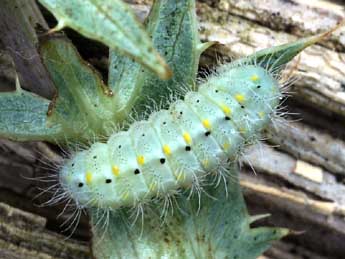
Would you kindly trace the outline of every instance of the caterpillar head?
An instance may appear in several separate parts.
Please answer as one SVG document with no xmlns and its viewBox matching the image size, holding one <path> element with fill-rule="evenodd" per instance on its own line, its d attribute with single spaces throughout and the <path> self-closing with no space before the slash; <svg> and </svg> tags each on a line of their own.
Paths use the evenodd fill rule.
<svg viewBox="0 0 345 259">
<path fill-rule="evenodd" d="M 76 153 L 64 166 L 60 172 L 60 183 L 65 192 L 76 202 L 77 206 L 81 208 L 90 207 L 97 204 L 97 207 L 109 207 L 107 197 L 114 195 L 114 190 L 113 179 L 111 175 L 111 170 L 109 167 L 109 156 L 107 150 L 107 145 L 102 143 L 93 144 L 90 149 Z"/>
<path fill-rule="evenodd" d="M 59 177 L 59 181 L 62 187 L 67 194 L 76 201 L 78 207 L 84 207 L 88 200 L 88 188 L 85 181 L 84 176 L 79 172 L 83 172 L 85 169 L 85 164 L 84 162 L 86 158 L 87 152 L 83 151 L 79 152 L 66 163 L 61 169 Z"/>
</svg>

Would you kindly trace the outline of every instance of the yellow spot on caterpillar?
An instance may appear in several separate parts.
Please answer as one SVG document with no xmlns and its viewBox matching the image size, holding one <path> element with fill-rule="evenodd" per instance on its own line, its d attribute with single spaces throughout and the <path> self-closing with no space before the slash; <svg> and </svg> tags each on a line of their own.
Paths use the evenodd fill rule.
<svg viewBox="0 0 345 259">
<path fill-rule="evenodd" d="M 119 177 L 119 171 L 120 173 L 119 167 L 115 166 L 112 166 L 112 171 L 113 175 L 117 177 L 118 175 Z"/>
<path fill-rule="evenodd" d="M 261 111 L 261 112 L 258 113 L 259 116 L 262 120 L 264 118 L 265 114 L 265 113 Z"/>
<path fill-rule="evenodd" d="M 190 135 L 188 134 L 190 133 L 185 132 L 183 135 L 183 137 L 185 141 L 187 144 L 191 144 L 192 140 Z"/>
<path fill-rule="evenodd" d="M 86 182 L 88 184 L 90 184 L 92 181 L 92 173 L 91 172 L 87 172 L 85 176 Z"/>
<path fill-rule="evenodd" d="M 145 159 L 144 156 L 141 155 L 137 157 L 137 161 L 139 165 L 143 165 L 145 163 Z"/>
<path fill-rule="evenodd" d="M 260 79 L 258 75 L 255 74 L 251 76 L 250 79 L 251 81 L 256 82 Z"/>
<path fill-rule="evenodd" d="M 223 144 L 223 148 L 225 151 L 229 150 L 229 149 L 231 146 L 232 145 L 228 142 L 226 142 Z"/>
<path fill-rule="evenodd" d="M 211 125 L 209 121 L 210 120 L 204 119 L 202 122 L 203 126 L 207 129 L 211 129 Z"/>
<path fill-rule="evenodd" d="M 241 94 L 237 94 L 236 93 L 235 98 L 238 102 L 242 104 L 244 101 L 245 103 L 245 96 Z"/>
<path fill-rule="evenodd" d="M 231 115 L 232 111 L 231 111 L 230 107 L 226 106 L 228 105 L 222 104 L 221 103 L 221 108 L 224 113 L 224 114 L 229 115 Z"/>
<path fill-rule="evenodd" d="M 171 150 L 169 146 L 168 145 L 164 145 L 163 147 L 163 151 L 165 155 L 171 155 Z"/>
</svg>

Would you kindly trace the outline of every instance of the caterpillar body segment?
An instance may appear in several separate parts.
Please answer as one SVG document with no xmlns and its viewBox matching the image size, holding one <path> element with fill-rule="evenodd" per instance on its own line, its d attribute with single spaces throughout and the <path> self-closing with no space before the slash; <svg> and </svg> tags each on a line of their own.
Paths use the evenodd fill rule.
<svg viewBox="0 0 345 259">
<path fill-rule="evenodd" d="M 244 143 L 244 139 L 236 128 L 235 124 L 230 120 L 228 116 L 229 114 L 224 106 L 219 106 L 210 98 L 200 93 L 194 92 L 190 92 L 185 96 L 185 101 L 194 112 L 199 115 L 199 120 L 203 121 L 207 120 L 209 124 L 209 128 L 204 133 L 206 138 L 208 134 L 210 138 L 214 139 L 224 155 L 222 159 L 226 159 L 230 157 L 237 152 L 238 147 Z M 208 103 L 208 106 L 203 104 Z"/>
<path fill-rule="evenodd" d="M 194 152 L 186 152 L 186 150 L 193 142 L 190 134 L 186 131 L 184 132 L 168 110 L 162 110 L 161 111 L 154 113 L 150 116 L 149 120 L 157 132 L 157 136 L 161 142 L 164 155 L 160 160 L 168 165 L 171 169 L 179 186 L 188 187 L 192 184 L 193 179 L 192 174 L 194 172 L 203 171 L 202 167 L 197 158 Z"/>
<path fill-rule="evenodd" d="M 128 206 L 136 202 L 148 193 L 148 187 L 144 177 L 141 173 L 141 167 L 138 165 L 136 152 L 133 147 L 132 137 L 129 131 L 125 132 L 120 132 L 111 136 L 107 143 L 108 147 L 108 153 L 112 156 L 108 159 L 111 166 L 112 176 L 112 182 L 117 183 L 117 188 L 114 186 L 118 193 L 118 203 L 124 203 L 124 206 Z"/>
<path fill-rule="evenodd" d="M 185 152 L 194 152 L 194 153 L 202 167 L 202 171 L 209 171 L 215 169 L 219 163 L 218 161 L 220 156 L 224 156 L 224 153 L 214 138 L 210 136 L 206 137 L 207 132 L 210 132 L 212 126 L 209 119 L 201 117 L 196 113 L 184 102 L 180 100 L 172 104 L 170 108 L 171 112 L 171 116 L 177 121 L 183 131 L 188 133 L 191 137 L 192 141 L 192 145 L 186 145 Z M 205 105 L 209 105 L 206 102 Z"/>
<path fill-rule="evenodd" d="M 167 193 L 171 190 L 176 190 L 176 180 L 173 172 L 167 163 L 166 163 L 161 159 L 166 159 L 162 146 L 160 139 L 157 136 L 155 129 L 151 123 L 147 121 L 143 121 L 135 123 L 130 129 L 129 132 L 131 136 L 132 143 L 132 147 L 136 153 L 137 163 L 140 169 L 140 173 L 144 178 L 147 184 L 149 192 L 153 194 Z"/>
<path fill-rule="evenodd" d="M 257 136 L 260 131 L 267 125 L 279 102 L 279 84 L 269 72 L 259 66 L 251 65 L 242 65 L 235 67 L 224 66 L 219 74 L 211 76 L 207 81 L 200 86 L 197 92 L 188 92 L 183 100 L 179 100 L 171 104 L 169 110 L 163 110 L 152 113 L 148 120 L 133 123 L 127 131 L 121 131 L 113 134 L 106 143 L 95 143 L 89 149 L 77 153 L 65 164 L 60 173 L 60 180 L 63 188 L 76 202 L 80 208 L 89 207 L 98 207 L 106 209 L 115 209 L 149 201 L 154 198 L 160 198 L 174 194 L 182 188 L 192 188 L 198 186 L 208 173 L 215 173 L 227 160 L 234 160 L 243 146 Z"/>
</svg>

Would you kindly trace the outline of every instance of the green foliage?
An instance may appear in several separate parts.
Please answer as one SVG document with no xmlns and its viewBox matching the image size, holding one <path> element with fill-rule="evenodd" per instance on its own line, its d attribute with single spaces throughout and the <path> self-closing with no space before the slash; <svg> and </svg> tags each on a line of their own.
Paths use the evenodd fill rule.
<svg viewBox="0 0 345 259">
<path fill-rule="evenodd" d="M 0 94 L 0 133 L 2 137 L 19 141 L 32 140 L 44 140 L 51 141 L 62 136 L 62 128 L 57 124 L 50 127 L 47 126 L 47 114 L 49 103 L 49 101 L 44 98 L 21 89 L 17 81 L 17 88 L 15 92 L 3 93 Z"/>
<path fill-rule="evenodd" d="M 1 119 L 0 126 L 0 136 L 16 140 L 26 141 L 31 140 L 44 140 L 56 143 L 61 143 L 66 141 L 75 142 L 87 142 L 99 135 L 107 135 L 114 130 L 116 123 L 119 123 L 115 100 L 112 92 L 102 81 L 98 73 L 88 64 L 81 58 L 72 43 L 65 39 L 61 38 L 51 38 L 40 44 L 40 51 L 41 57 L 57 88 L 57 96 L 51 101 L 19 88 L 14 92 L 4 93 L 0 94 L 0 115 Z"/>
<path fill-rule="evenodd" d="M 140 215 L 134 226 L 130 225 L 133 220 L 130 215 L 134 211 L 121 211 L 121 213 L 111 213 L 109 220 L 109 225 L 106 232 L 101 227 L 106 221 L 100 221 L 97 228 L 93 223 L 93 252 L 96 258 L 216 258 L 243 259 L 255 259 L 270 246 L 271 242 L 280 238 L 289 233 L 287 229 L 262 227 L 258 228 L 250 228 L 251 219 L 248 215 L 237 179 L 238 169 L 234 169 L 231 180 L 227 184 L 228 195 L 227 197 L 224 182 L 216 189 L 213 185 L 205 190 L 210 196 L 202 194 L 200 204 L 197 194 L 188 200 L 188 194 L 178 197 L 174 209 L 173 215 L 168 214 L 163 225 L 161 216 L 162 206 L 155 204 L 146 209 L 144 213 L 143 226 Z M 102 212 L 92 211 L 93 222 L 98 221 Z"/>
<path fill-rule="evenodd" d="M 71 1 L 61 0 L 39 0 L 45 7 L 53 13 L 58 20 L 58 25 L 53 31 L 61 30 L 65 27 L 70 27 L 87 37 L 98 40 L 120 53 L 127 55 L 133 58 L 138 62 L 146 66 L 152 71 L 165 80 L 170 77 L 171 73 L 165 62 L 154 49 L 150 40 L 147 34 L 127 5 L 120 0 L 75 0 Z"/>
<path fill-rule="evenodd" d="M 173 77 L 166 81 L 161 80 L 138 64 L 129 58 L 120 55 L 114 50 L 110 52 L 109 80 L 108 85 L 114 91 L 120 113 L 123 118 L 126 118 L 134 106 L 136 110 L 140 113 L 155 100 L 159 104 L 166 104 L 172 92 L 176 97 L 180 97 L 182 93 L 181 88 L 195 85 L 195 81 L 197 72 L 200 54 L 214 43 L 201 43 L 198 35 L 194 0 L 179 1 L 171 0 L 162 0 L 154 2 L 149 16 L 145 24 L 148 33 L 152 39 L 154 46 L 167 61 L 173 72 Z"/>
<path fill-rule="evenodd" d="M 44 63 L 45 64 L 58 91 L 58 96 L 52 103 L 50 111 L 51 115 L 48 120 L 50 125 L 59 124 L 64 128 L 65 135 L 69 140 L 76 141 L 82 141 L 88 139 L 92 139 L 94 135 L 106 134 L 112 131 L 117 121 L 113 93 L 102 81 L 99 75 L 90 65 L 83 61 L 74 47 L 67 39 L 52 38 L 41 44 L 40 52 Z"/>
</svg>

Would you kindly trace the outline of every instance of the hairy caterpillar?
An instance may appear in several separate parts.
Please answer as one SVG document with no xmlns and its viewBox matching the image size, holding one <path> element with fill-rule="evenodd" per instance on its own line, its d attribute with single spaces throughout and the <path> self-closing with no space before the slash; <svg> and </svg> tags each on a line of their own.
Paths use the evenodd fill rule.
<svg viewBox="0 0 345 259">
<path fill-rule="evenodd" d="M 174 101 L 168 110 L 162 110 L 152 113 L 148 120 L 133 123 L 127 131 L 122 131 L 112 134 L 106 143 L 95 142 L 89 149 L 76 153 L 61 169 L 59 179 L 65 193 L 75 200 L 78 207 L 83 208 L 94 207 L 106 209 L 114 209 L 130 206 L 146 202 L 156 197 L 161 198 L 174 194 L 182 188 L 197 188 L 203 178 L 210 173 L 220 173 L 220 168 L 226 163 L 235 159 L 242 147 L 261 131 L 269 121 L 279 103 L 280 92 L 278 83 L 273 74 L 260 66 L 253 64 L 243 64 L 239 65 L 224 65 L 217 74 L 209 77 L 206 82 L 200 85 L 198 91 L 191 91 L 186 94 L 183 100 Z"/>
</svg>

